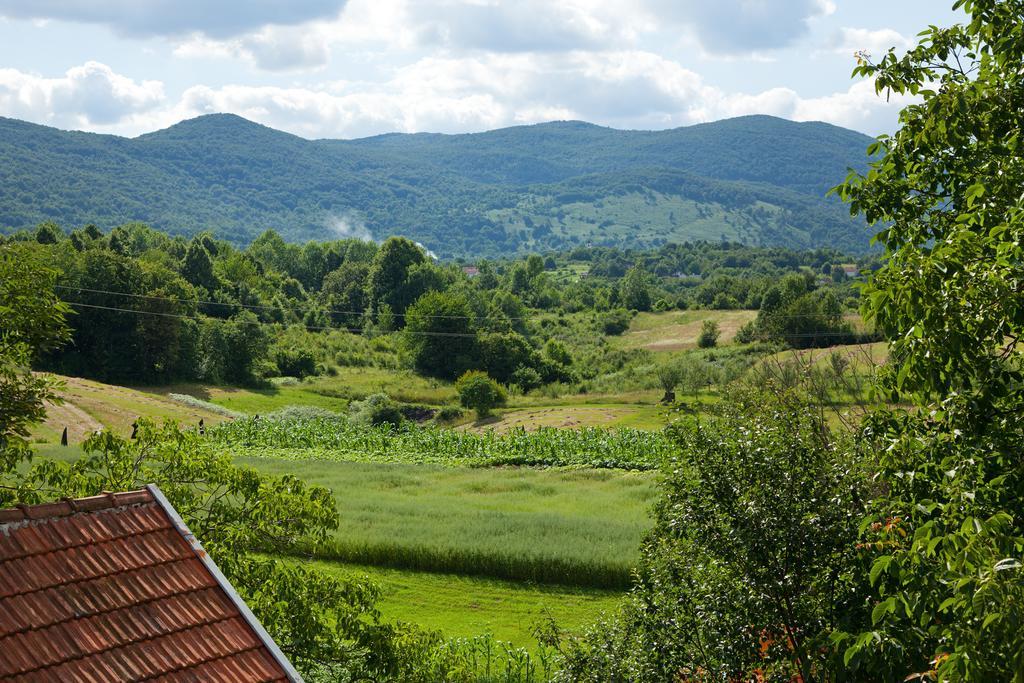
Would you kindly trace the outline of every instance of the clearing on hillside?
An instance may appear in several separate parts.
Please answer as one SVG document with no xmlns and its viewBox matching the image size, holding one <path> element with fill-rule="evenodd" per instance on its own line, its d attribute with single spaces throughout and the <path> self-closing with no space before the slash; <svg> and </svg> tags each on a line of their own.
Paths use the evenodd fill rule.
<svg viewBox="0 0 1024 683">
<path fill-rule="evenodd" d="M 168 419 L 176 421 L 183 425 L 196 425 L 201 418 L 207 426 L 225 421 L 226 417 L 204 409 L 185 405 L 156 394 L 80 378 L 57 376 L 66 384 L 59 393 L 65 402 L 61 405 L 47 405 L 47 419 L 33 430 L 33 440 L 39 443 L 57 443 L 64 428 L 68 428 L 69 443 L 79 443 L 87 436 L 98 429 L 107 428 L 121 434 L 130 434 L 132 423 L 142 416 L 159 422 Z"/>
<path fill-rule="evenodd" d="M 690 311 L 671 311 L 659 313 L 640 313 L 633 320 L 628 331 L 616 341 L 625 349 L 644 348 L 654 352 L 676 351 L 696 348 L 702 325 L 705 320 L 712 320 L 718 323 L 720 332 L 719 345 L 732 343 L 737 331 L 745 324 L 757 317 L 757 311 L 749 310 L 694 310 Z"/>
</svg>

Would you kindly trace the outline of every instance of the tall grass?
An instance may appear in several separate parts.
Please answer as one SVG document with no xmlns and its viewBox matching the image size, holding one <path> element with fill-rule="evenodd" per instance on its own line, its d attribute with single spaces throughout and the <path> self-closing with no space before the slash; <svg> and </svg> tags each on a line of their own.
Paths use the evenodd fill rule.
<svg viewBox="0 0 1024 683">
<path fill-rule="evenodd" d="M 649 473 L 586 469 L 458 468 L 431 465 L 316 461 L 297 464 L 289 461 L 257 458 L 241 460 L 271 474 L 296 473 L 308 482 L 332 489 L 342 523 L 329 542 L 315 553 L 318 558 L 355 563 L 587 587 L 627 588 L 643 535 L 650 526 L 649 508 L 656 495 L 657 476 Z"/>
</svg>

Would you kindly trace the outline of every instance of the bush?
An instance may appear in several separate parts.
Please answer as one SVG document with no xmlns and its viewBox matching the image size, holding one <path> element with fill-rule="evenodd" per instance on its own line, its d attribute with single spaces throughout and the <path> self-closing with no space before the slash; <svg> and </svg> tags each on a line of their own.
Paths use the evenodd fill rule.
<svg viewBox="0 0 1024 683">
<path fill-rule="evenodd" d="M 464 412 L 459 406 L 442 406 L 437 412 L 435 416 L 435 421 L 441 423 L 451 423 L 463 416 Z"/>
<path fill-rule="evenodd" d="M 633 314 L 624 309 L 614 309 L 603 314 L 599 319 L 599 325 L 601 329 L 606 335 L 615 336 L 621 335 L 629 328 Z"/>
<path fill-rule="evenodd" d="M 493 408 L 504 405 L 507 399 L 507 395 L 504 389 L 484 372 L 474 370 L 464 373 L 455 384 L 459 395 L 460 402 L 464 407 L 475 410 L 479 419 L 488 416 Z"/>
<path fill-rule="evenodd" d="M 752 320 L 740 327 L 734 338 L 735 343 L 746 344 L 754 342 L 757 338 L 757 327 L 755 321 Z"/>
<path fill-rule="evenodd" d="M 720 335 L 720 331 L 717 322 L 710 320 L 705 320 L 702 325 L 701 332 L 697 340 L 697 344 L 699 348 L 711 348 L 716 346 Z"/>
<path fill-rule="evenodd" d="M 274 359 L 280 375 L 301 378 L 317 374 L 317 363 L 312 353 L 308 349 L 280 348 L 276 351 Z"/>
<path fill-rule="evenodd" d="M 543 380 L 539 372 L 534 368 L 525 366 L 521 366 L 512 373 L 511 379 L 513 383 L 519 386 L 524 393 L 528 392 L 543 385 Z"/>
<path fill-rule="evenodd" d="M 365 400 L 352 402 L 350 409 L 350 414 L 353 420 L 362 424 L 376 425 L 388 424 L 396 427 L 401 425 L 405 419 L 399 405 L 385 393 L 379 393 L 368 396 Z"/>
</svg>

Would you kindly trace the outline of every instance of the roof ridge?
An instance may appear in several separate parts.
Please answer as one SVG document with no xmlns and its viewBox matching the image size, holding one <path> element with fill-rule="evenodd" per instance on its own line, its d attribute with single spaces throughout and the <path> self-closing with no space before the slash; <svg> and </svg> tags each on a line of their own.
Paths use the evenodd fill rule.
<svg viewBox="0 0 1024 683">
<path fill-rule="evenodd" d="M 98 495 L 74 499 L 65 497 L 57 501 L 29 505 L 22 503 L 9 508 L 0 509 L 0 526 L 26 521 L 56 519 L 80 513 L 87 513 L 139 504 L 156 502 L 154 497 L 147 488 L 123 492 L 113 492 L 105 491 Z"/>
</svg>

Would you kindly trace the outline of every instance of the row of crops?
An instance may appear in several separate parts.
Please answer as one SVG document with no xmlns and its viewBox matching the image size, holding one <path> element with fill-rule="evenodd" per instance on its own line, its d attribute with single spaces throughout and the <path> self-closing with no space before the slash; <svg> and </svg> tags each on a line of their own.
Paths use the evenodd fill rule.
<svg viewBox="0 0 1024 683">
<path fill-rule="evenodd" d="M 210 430 L 209 437 L 214 444 L 239 456 L 284 458 L 297 460 L 384 461 L 444 464 L 472 466 L 523 465 L 530 466 L 580 466 L 642 470 L 657 469 L 673 451 L 672 441 L 663 433 L 624 428 L 614 429 L 589 428 L 576 430 L 545 428 L 530 432 L 520 428 L 501 433 L 489 432 L 475 433 L 409 423 L 400 427 L 364 425 L 344 418 L 315 417 L 294 419 L 247 418 L 226 423 Z"/>
</svg>

